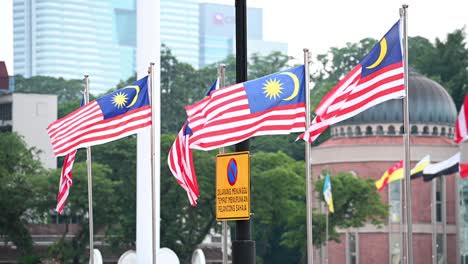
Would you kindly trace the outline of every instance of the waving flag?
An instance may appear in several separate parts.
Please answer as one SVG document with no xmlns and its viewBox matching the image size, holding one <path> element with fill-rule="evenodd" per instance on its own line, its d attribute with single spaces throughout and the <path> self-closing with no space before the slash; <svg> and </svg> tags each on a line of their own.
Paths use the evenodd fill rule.
<svg viewBox="0 0 468 264">
<path fill-rule="evenodd" d="M 151 125 L 151 108 L 149 103 L 148 90 L 148 77 L 144 77 L 130 85 L 102 97 L 89 103 L 66 116 L 50 124 L 47 129 L 52 145 L 55 156 L 63 156 L 79 148 L 106 143 L 136 133 L 141 129 Z"/>
<path fill-rule="evenodd" d="M 391 99 L 401 98 L 405 96 L 404 83 L 404 72 L 402 58 L 402 50 L 400 30 L 400 22 L 397 22 L 381 40 L 359 64 L 354 68 L 330 91 L 326 94 L 318 106 L 315 111 L 317 115 L 312 122 L 308 130 L 303 134 L 298 137 L 306 141 L 312 142 L 331 125 L 339 122 L 354 116 L 373 106 Z"/>
<path fill-rule="evenodd" d="M 69 194 L 69 191 L 72 185 L 72 172 L 73 166 L 75 159 L 75 157 L 77 150 L 74 150 L 66 155 L 64 162 L 62 167 L 60 180 L 59 185 L 59 193 L 58 191 L 56 210 L 59 214 L 62 214 L 67 198 Z M 83 95 L 80 107 L 82 107 L 85 103 L 85 99 Z"/>
<path fill-rule="evenodd" d="M 170 150 L 168 157 L 168 165 L 177 182 L 186 190 L 190 202 L 193 206 L 197 205 L 196 201 L 199 197 L 199 190 L 195 171 L 193 161 L 192 149 L 189 146 L 189 140 L 192 132 L 187 121 L 178 134 Z M 206 93 L 206 97 L 213 91 L 219 88 L 219 80 L 216 79 Z"/>
<path fill-rule="evenodd" d="M 190 139 L 190 147 L 195 149 L 208 150 L 235 144 L 254 136 L 263 135 L 288 134 L 294 132 L 303 132 L 305 127 L 305 105 L 304 66 L 299 66 L 260 78 L 213 91 L 208 97 L 192 105 L 186 107 L 188 118 L 193 134 Z"/>
<path fill-rule="evenodd" d="M 323 187 L 323 193 L 326 204 L 327 203 L 329 210 L 329 212 L 334 213 L 334 207 L 332 195 L 331 186 L 331 182 L 329 173 L 327 170 L 327 174 Z"/>
<path fill-rule="evenodd" d="M 424 168 L 430 165 L 430 155 L 426 155 L 424 158 L 419 161 L 411 171 L 411 180 L 418 178 L 422 176 L 423 176 L 423 172 Z"/>
<path fill-rule="evenodd" d="M 459 172 L 460 168 L 459 166 L 460 162 L 460 152 L 459 152 L 454 155 L 448 159 L 440 162 L 439 163 L 431 164 L 425 167 L 423 171 L 423 180 L 426 181 L 430 181 L 437 177 L 441 176 L 448 175 L 458 172 Z"/>
<path fill-rule="evenodd" d="M 468 139 L 468 123 L 466 118 L 468 115 L 468 93 L 465 97 L 464 102 L 460 110 L 460 111 L 456 124 L 456 140 L 455 138 L 456 143 L 460 143 L 465 140 Z"/>
<path fill-rule="evenodd" d="M 383 190 L 389 183 L 394 181 L 399 180 L 404 178 L 403 163 L 402 159 L 400 161 L 395 164 L 389 169 L 385 172 L 379 180 L 375 182 L 375 184 L 378 190 L 379 191 Z"/>
</svg>

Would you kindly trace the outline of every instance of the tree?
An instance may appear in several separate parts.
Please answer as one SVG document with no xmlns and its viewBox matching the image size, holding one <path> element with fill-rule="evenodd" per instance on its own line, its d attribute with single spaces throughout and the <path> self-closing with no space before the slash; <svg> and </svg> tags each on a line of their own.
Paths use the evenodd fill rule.
<svg viewBox="0 0 468 264">
<path fill-rule="evenodd" d="M 15 92 L 27 93 L 50 94 L 54 94 L 58 96 L 58 100 L 59 104 L 80 98 L 81 92 L 83 89 L 83 80 L 66 80 L 62 78 L 57 78 L 45 76 L 36 76 L 29 78 L 25 78 L 19 74 L 15 78 Z"/>
<path fill-rule="evenodd" d="M 6 241 L 10 241 L 14 243 L 20 253 L 23 255 L 31 254 L 32 250 L 32 240 L 29 232 L 26 226 L 27 222 L 30 218 L 28 209 L 32 207 L 36 193 L 32 192 L 33 186 L 30 179 L 34 177 L 39 177 L 44 171 L 37 157 L 38 152 L 33 148 L 28 148 L 22 138 L 14 133 L 0 133 L 0 213 L 0 235 L 4 236 Z"/>
<path fill-rule="evenodd" d="M 339 241 L 339 235 L 336 228 L 356 228 L 364 226 L 365 223 L 370 223 L 377 226 L 381 226 L 387 218 L 389 206 L 383 203 L 372 179 L 364 179 L 349 173 L 339 173 L 331 178 L 332 193 L 335 212 L 329 215 L 329 239 Z M 291 215 L 290 220 L 287 225 L 288 231 L 283 237 L 285 246 L 299 248 L 303 251 L 306 247 L 304 236 L 306 230 L 305 223 L 305 208 L 297 211 L 295 215 Z M 325 215 L 315 211 L 313 214 L 313 244 L 317 247 L 321 245 L 325 242 Z M 315 192 L 319 201 L 325 202 L 322 193 L 324 180 L 322 179 L 315 182 Z"/>
</svg>

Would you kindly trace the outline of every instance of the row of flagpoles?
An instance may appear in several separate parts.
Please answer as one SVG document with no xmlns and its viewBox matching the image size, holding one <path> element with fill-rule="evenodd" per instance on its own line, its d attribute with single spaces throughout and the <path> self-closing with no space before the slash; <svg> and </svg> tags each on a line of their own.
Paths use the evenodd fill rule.
<svg viewBox="0 0 468 264">
<path fill-rule="evenodd" d="M 295 132 L 306 131 L 298 137 L 308 142 L 312 142 L 331 125 L 356 115 L 377 104 L 393 99 L 404 99 L 404 158 L 394 170 L 400 170 L 400 178 L 410 179 L 410 155 L 408 105 L 407 6 L 403 5 L 400 11 L 400 19 L 360 63 L 354 68 L 329 92 L 325 95 L 315 111 L 316 116 L 310 121 L 309 67 L 310 57 L 308 50 L 304 48 L 304 65 L 285 70 L 257 79 L 217 89 L 210 89 L 202 100 L 186 107 L 187 119 L 171 148 L 168 159 L 168 165 L 177 182 L 184 188 L 192 205 L 196 205 L 196 201 L 200 195 L 193 162 L 192 149 L 210 150 L 232 145 L 257 135 L 289 134 Z M 62 171 L 57 208 L 58 213 L 62 211 L 72 182 L 72 168 L 76 149 L 86 147 L 88 155 L 88 183 L 92 183 L 91 170 L 91 155 L 90 146 L 109 142 L 138 132 L 159 122 L 153 99 L 160 96 L 153 92 L 153 79 L 146 76 L 128 86 L 90 102 L 86 101 L 82 107 L 49 125 L 48 130 L 55 156 L 66 156 Z M 313 264 L 312 227 L 312 205 L 311 144 L 305 144 L 306 173 L 307 241 L 307 262 Z M 407 263 L 413 263 L 411 206 L 406 206 L 406 249 Z M 92 261 L 92 190 L 90 184 L 89 191 L 90 242 L 90 256 Z M 159 217 L 153 213 L 153 254 L 157 249 L 158 236 L 156 224 Z M 405 189 L 405 200 L 411 205 L 411 184 L 407 179 Z M 159 143 L 153 141 L 151 154 L 152 172 L 156 174 L 154 145 Z M 331 201 L 331 185 L 327 176 L 329 189 L 325 192 L 327 201 Z M 86 76 L 86 92 L 90 82 Z M 157 183 L 152 181 L 153 193 Z M 159 131 L 152 131 L 151 138 Z"/>
</svg>

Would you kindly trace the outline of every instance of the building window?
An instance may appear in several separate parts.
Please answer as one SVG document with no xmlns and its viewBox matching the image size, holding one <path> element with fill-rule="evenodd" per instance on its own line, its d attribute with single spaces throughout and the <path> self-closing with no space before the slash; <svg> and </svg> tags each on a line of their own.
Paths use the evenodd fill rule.
<svg viewBox="0 0 468 264">
<path fill-rule="evenodd" d="M 414 124 L 411 128 L 411 134 L 418 134 L 418 127 L 415 125 Z"/>
<path fill-rule="evenodd" d="M 436 180 L 436 222 L 442 222 L 442 193 L 441 182 L 442 178 L 440 177 L 438 177 L 434 180 Z"/>
<path fill-rule="evenodd" d="M 437 234 L 436 237 L 436 245 L 437 259 L 437 263 L 444 263 L 444 259 L 443 244 L 443 234 Z"/>
<path fill-rule="evenodd" d="M 358 263 L 357 256 L 357 237 L 356 233 L 348 233 L 348 248 L 347 246 L 348 252 L 348 264 L 356 264 Z"/>
<path fill-rule="evenodd" d="M 388 135 L 395 135 L 396 134 L 395 127 L 393 126 L 389 126 L 388 129 Z"/>
<path fill-rule="evenodd" d="M 348 137 L 352 137 L 353 135 L 352 128 L 351 127 L 347 127 L 347 135 Z"/>
<path fill-rule="evenodd" d="M 358 125 L 355 129 L 355 135 L 357 136 L 361 136 L 362 134 L 361 129 Z"/>
<path fill-rule="evenodd" d="M 404 126 L 400 126 L 400 132 L 399 132 L 401 135 L 404 134 Z"/>
<path fill-rule="evenodd" d="M 451 137 L 453 137 L 453 129 L 451 128 L 449 128 L 449 132 L 448 136 Z"/>
<path fill-rule="evenodd" d="M 390 219 L 391 223 L 400 223 L 401 215 L 401 181 L 394 181 L 389 184 L 389 189 Z"/>
<path fill-rule="evenodd" d="M 377 129 L 376 134 L 379 135 L 383 135 L 384 134 L 383 127 L 379 125 L 378 127 L 377 125 Z"/>
<path fill-rule="evenodd" d="M 340 129 L 340 136 L 344 137 L 345 135 L 344 129 L 342 126 Z"/>
<path fill-rule="evenodd" d="M 432 132 L 432 136 L 437 136 L 438 134 L 438 127 L 434 127 Z"/>
<path fill-rule="evenodd" d="M 446 128 L 444 127 L 441 128 L 441 133 L 440 134 L 441 136 L 445 136 L 446 134 Z"/>
<path fill-rule="evenodd" d="M 401 235 L 398 233 L 396 233 L 392 232 L 391 234 L 390 232 L 390 259 L 391 259 L 390 263 L 393 264 L 400 264 L 401 262 L 401 251 L 400 244 Z"/>
<path fill-rule="evenodd" d="M 366 129 L 366 135 L 369 135 L 367 136 L 372 135 L 373 135 L 373 131 L 371 126 L 367 126 Z"/>
<path fill-rule="evenodd" d="M 429 135 L 429 129 L 426 125 L 425 127 L 424 125 L 422 134 L 425 135 Z"/>
</svg>

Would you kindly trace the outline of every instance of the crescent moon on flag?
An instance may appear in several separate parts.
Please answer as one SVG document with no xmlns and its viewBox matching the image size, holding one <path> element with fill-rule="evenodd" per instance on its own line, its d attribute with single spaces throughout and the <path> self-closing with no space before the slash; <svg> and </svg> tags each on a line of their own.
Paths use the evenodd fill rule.
<svg viewBox="0 0 468 264">
<path fill-rule="evenodd" d="M 375 62 L 371 65 L 365 68 L 368 69 L 372 69 L 378 66 L 383 60 L 384 59 L 387 52 L 387 42 L 385 38 L 383 38 L 380 42 L 380 52 L 379 56 Z"/>
<path fill-rule="evenodd" d="M 299 91 L 299 81 L 296 75 L 290 72 L 282 72 L 284 73 L 279 73 L 289 76 L 293 81 L 294 85 L 294 89 L 292 94 L 288 97 L 282 100 L 287 101 L 289 101 L 296 97 Z"/>
<path fill-rule="evenodd" d="M 136 102 L 137 101 L 140 90 L 140 87 L 139 86 L 131 85 L 132 86 L 128 86 L 124 88 L 134 88 L 136 91 L 136 93 L 132 101 L 126 108 L 129 108 L 133 106 Z"/>
</svg>

